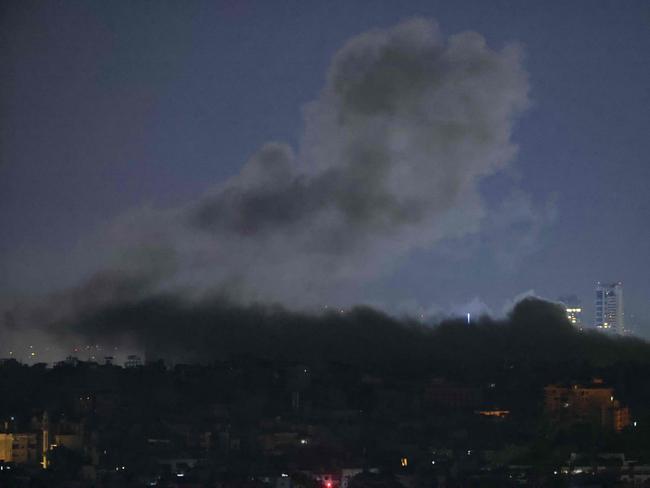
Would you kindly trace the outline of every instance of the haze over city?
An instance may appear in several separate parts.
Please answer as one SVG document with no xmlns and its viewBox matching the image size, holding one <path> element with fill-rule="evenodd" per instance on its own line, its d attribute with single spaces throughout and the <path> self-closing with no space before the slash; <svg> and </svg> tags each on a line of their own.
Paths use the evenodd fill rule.
<svg viewBox="0 0 650 488">
<path fill-rule="evenodd" d="M 645 2 L 508 5 L 476 3 L 412 2 L 401 7 L 389 2 L 348 4 L 232 2 L 150 5 L 57 3 L 38 5 L 28 2 L 4 7 L 2 56 L 9 73 L 2 90 L 4 132 L 0 170 L 0 291 L 9 322 L 31 321 L 19 312 L 45 300 L 64 315 L 77 305 L 165 292 L 191 297 L 224 296 L 238 303 L 279 303 L 291 309 L 312 310 L 368 304 L 398 315 L 430 316 L 490 313 L 501 317 L 518 298 L 531 293 L 552 300 L 571 293 L 581 298 L 584 322 L 592 325 L 596 282 L 624 282 L 626 321 L 639 335 L 648 335 L 648 222 L 650 203 L 645 190 L 648 172 L 648 12 Z"/>
</svg>

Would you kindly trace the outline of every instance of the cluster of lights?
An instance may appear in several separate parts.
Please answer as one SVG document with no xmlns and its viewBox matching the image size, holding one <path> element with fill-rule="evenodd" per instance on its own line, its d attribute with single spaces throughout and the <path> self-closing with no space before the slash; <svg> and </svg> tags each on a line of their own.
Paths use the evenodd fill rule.
<svg viewBox="0 0 650 488">
<path fill-rule="evenodd" d="M 27 352 L 26 350 L 27 357 L 33 359 L 37 357 L 39 353 L 36 351 L 35 346 L 31 344 L 27 346 Z M 16 351 L 12 350 L 9 350 L 8 353 L 9 357 L 12 358 L 16 356 Z M 50 347 L 45 347 L 46 352 L 50 351 Z"/>
<path fill-rule="evenodd" d="M 510 410 L 486 410 L 482 411 L 478 411 L 478 414 L 482 416 L 495 417 L 506 417 L 510 414 Z"/>
<path fill-rule="evenodd" d="M 582 314 L 582 308 L 578 307 L 569 308 L 569 306 L 566 310 L 567 317 L 572 324 L 576 325 L 578 322 L 578 314 Z"/>
</svg>

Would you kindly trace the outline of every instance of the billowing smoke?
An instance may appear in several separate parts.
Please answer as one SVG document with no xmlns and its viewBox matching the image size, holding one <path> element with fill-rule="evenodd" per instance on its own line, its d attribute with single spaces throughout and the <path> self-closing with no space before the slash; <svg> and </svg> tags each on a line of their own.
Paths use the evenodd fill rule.
<svg viewBox="0 0 650 488">
<path fill-rule="evenodd" d="M 275 361 L 314 363 L 336 362 L 392 372 L 407 371 L 411 374 L 427 374 L 432 371 L 494 375 L 506 365 L 575 364 L 603 365 L 622 360 L 648 362 L 650 345 L 638 339 L 626 338 L 610 338 L 596 332 L 581 332 L 568 322 L 563 306 L 532 297 L 525 298 L 516 304 L 504 318 L 475 317 L 469 326 L 464 319 L 446 320 L 432 326 L 410 318 L 399 319 L 367 307 L 359 307 L 343 312 L 337 310 L 319 314 L 295 312 L 279 306 L 257 305 L 242 306 L 223 299 L 185 300 L 177 296 L 159 295 L 136 300 L 122 301 L 81 314 L 74 321 L 52 324 L 51 332 L 63 334 L 78 333 L 92 344 L 100 343 L 109 348 L 115 344 L 122 346 L 127 342 L 136 350 L 142 351 L 149 360 L 163 359 L 167 361 L 210 362 L 217 360 L 231 360 L 243 357 Z"/>
<path fill-rule="evenodd" d="M 245 301 L 256 300 L 305 305 L 340 299 L 346 284 L 357 285 L 387 270 L 412 249 L 477 231 L 487 211 L 477 188 L 482 179 L 506 167 L 517 150 L 510 140 L 514 119 L 527 105 L 528 84 L 517 45 L 493 51 L 480 35 L 469 31 L 444 39 L 435 23 L 418 18 L 384 30 L 374 30 L 351 39 L 333 57 L 321 95 L 304 108 L 304 132 L 298 149 L 273 141 L 260 148 L 234 177 L 179 209 L 143 208 L 121 217 L 111 228 L 108 243 L 123 250 L 120 267 L 158 277 L 154 284 L 164 287 L 217 291 Z M 145 265 L 139 257 L 149 256 Z"/>
<path fill-rule="evenodd" d="M 483 224 L 500 221 L 480 196 L 479 185 L 485 178 L 505 169 L 517 151 L 511 140 L 513 123 L 528 103 L 528 83 L 519 48 L 514 44 L 495 51 L 478 33 L 467 32 L 444 38 L 434 22 L 416 18 L 388 29 L 370 31 L 348 41 L 334 56 L 318 98 L 304 107 L 304 131 L 297 149 L 276 141 L 265 144 L 243 166 L 240 173 L 179 208 L 161 209 L 146 205 L 117 218 L 100 237 L 101 244 L 92 250 L 102 256 L 107 248 L 113 254 L 89 280 L 38 303 L 12 304 L 5 329 L 8 342 L 29 325 L 76 324 L 106 307 L 127 306 L 153 296 L 188 296 L 195 300 L 218 296 L 237 303 L 280 303 L 295 308 L 359 301 L 354 291 L 396 265 L 408 252 L 477 233 Z"/>
</svg>

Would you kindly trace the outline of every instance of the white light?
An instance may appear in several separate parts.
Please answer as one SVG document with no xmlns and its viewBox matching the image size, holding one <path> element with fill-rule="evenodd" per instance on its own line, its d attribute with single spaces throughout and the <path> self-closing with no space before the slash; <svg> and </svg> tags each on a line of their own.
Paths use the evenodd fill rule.
<svg viewBox="0 0 650 488">
<path fill-rule="evenodd" d="M 435 465 L 435 460 L 432 460 L 431 463 L 433 465 Z"/>
<path fill-rule="evenodd" d="M 468 311 L 467 316 L 467 323 L 470 324 L 471 316 L 471 315 Z"/>
<path fill-rule="evenodd" d="M 634 421 L 633 424 L 634 427 L 637 427 L 637 421 Z"/>
<path fill-rule="evenodd" d="M 284 473 L 283 474 L 282 472 L 281 477 L 286 478 L 288 477 L 288 474 Z"/>
</svg>

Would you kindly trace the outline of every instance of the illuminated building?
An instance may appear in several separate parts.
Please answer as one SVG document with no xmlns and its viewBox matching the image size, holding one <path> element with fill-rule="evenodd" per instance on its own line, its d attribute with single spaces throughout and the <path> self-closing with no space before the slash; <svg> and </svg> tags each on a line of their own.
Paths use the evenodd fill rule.
<svg viewBox="0 0 650 488">
<path fill-rule="evenodd" d="M 598 282 L 596 289 L 595 316 L 594 327 L 600 330 L 617 334 L 622 334 L 624 329 L 623 291 L 621 282 L 609 283 L 607 284 Z"/>
<path fill-rule="evenodd" d="M 580 318 L 582 311 L 583 310 L 579 307 L 571 308 L 567 307 L 566 309 L 567 317 L 572 324 L 578 326 L 579 326 L 581 322 Z"/>
<path fill-rule="evenodd" d="M 605 386 L 601 379 L 595 379 L 591 385 L 585 385 L 573 384 L 568 386 L 558 385 L 549 385 L 545 387 L 545 407 L 547 415 L 553 420 L 559 423 L 591 423 L 600 424 L 602 427 L 619 431 L 630 424 L 629 409 L 621 405 L 615 397 L 613 388 Z"/>
<path fill-rule="evenodd" d="M 45 470 L 50 464 L 50 454 L 52 449 L 61 446 L 73 451 L 80 452 L 84 451 L 83 424 L 63 420 L 51 425 L 47 412 L 44 412 L 40 420 L 33 418 L 30 432 L 12 432 L 6 423 L 4 432 L 0 433 L 0 462 L 5 462 L 19 464 L 36 465 L 40 464 Z"/>
<path fill-rule="evenodd" d="M 510 412 L 509 410 L 495 409 L 491 409 L 493 410 L 482 410 L 475 412 L 477 413 L 481 416 L 485 417 L 500 418 L 505 418 L 509 416 Z"/>
<path fill-rule="evenodd" d="M 44 411 L 42 419 L 42 459 L 41 464 L 44 469 L 47 469 L 49 465 L 49 461 L 48 456 L 50 446 L 49 445 L 49 428 L 50 430 L 49 421 L 49 417 L 46 411 L 45 413 Z"/>
<path fill-rule="evenodd" d="M 0 433 L 0 461 L 8 462 L 12 462 L 16 464 L 36 464 L 40 462 L 40 456 L 41 452 L 39 446 L 37 433 Z"/>
<path fill-rule="evenodd" d="M 581 328 L 582 322 L 582 309 L 580 301 L 576 295 L 568 295 L 566 296 L 561 296 L 558 300 L 564 307 L 566 312 L 567 318 L 571 324 L 577 327 Z"/>
<path fill-rule="evenodd" d="M 12 445 L 13 439 L 12 434 L 4 433 L 0 433 L 0 461 L 7 462 L 12 462 Z"/>
</svg>

